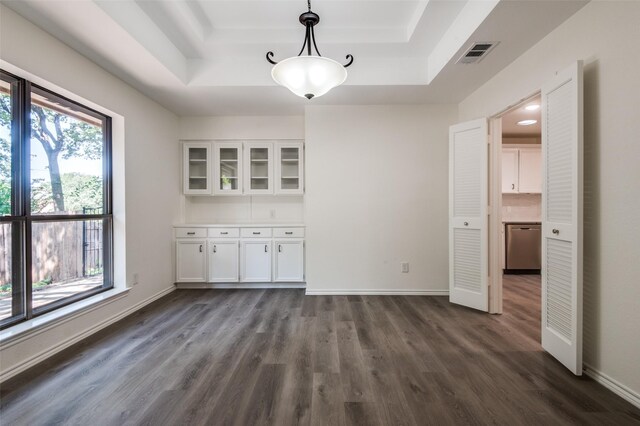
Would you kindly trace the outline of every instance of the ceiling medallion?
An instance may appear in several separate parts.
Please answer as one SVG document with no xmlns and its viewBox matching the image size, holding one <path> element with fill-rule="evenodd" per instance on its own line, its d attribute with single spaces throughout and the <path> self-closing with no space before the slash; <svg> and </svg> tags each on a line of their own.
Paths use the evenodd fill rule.
<svg viewBox="0 0 640 426">
<path fill-rule="evenodd" d="M 320 19 L 319 15 L 311 11 L 310 0 L 308 0 L 308 11 L 301 14 L 299 18 L 300 23 L 306 27 L 306 33 L 302 48 L 297 56 L 288 58 L 278 62 L 272 60 L 274 53 L 270 51 L 266 54 L 267 61 L 274 65 L 271 74 L 275 82 L 287 88 L 296 95 L 310 99 L 321 96 L 333 88 L 342 84 L 347 79 L 347 72 L 345 68 L 353 64 L 353 57 L 350 53 L 345 58 L 349 61 L 344 65 L 328 58 L 322 57 L 317 48 L 314 32 L 314 26 L 319 23 Z M 301 56 L 306 48 L 307 56 Z M 312 46 L 315 51 L 316 55 L 312 55 Z"/>
</svg>

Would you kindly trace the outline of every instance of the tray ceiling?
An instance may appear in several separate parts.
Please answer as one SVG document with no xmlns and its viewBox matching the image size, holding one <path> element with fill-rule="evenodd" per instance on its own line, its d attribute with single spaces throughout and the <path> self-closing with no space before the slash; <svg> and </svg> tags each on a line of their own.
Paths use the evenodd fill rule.
<svg viewBox="0 0 640 426">
<path fill-rule="evenodd" d="M 325 104 L 440 103 L 460 101 L 583 6 L 587 1 L 413 0 L 315 0 L 311 8 L 322 17 L 315 31 L 321 54 L 343 62 L 346 54 L 354 54 L 355 60 L 345 84 L 321 98 L 310 101 L 293 96 L 270 79 L 270 66 L 263 57 L 267 51 L 274 51 L 276 60 L 297 55 L 304 37 L 304 28 L 298 21 L 298 15 L 306 10 L 306 2 L 299 0 L 226 1 L 208 0 L 22 0 L 3 3 L 179 115 L 242 114 L 300 114 L 309 102 Z M 499 45 L 478 64 L 468 65 L 454 63 L 472 42 L 499 41 Z"/>
</svg>

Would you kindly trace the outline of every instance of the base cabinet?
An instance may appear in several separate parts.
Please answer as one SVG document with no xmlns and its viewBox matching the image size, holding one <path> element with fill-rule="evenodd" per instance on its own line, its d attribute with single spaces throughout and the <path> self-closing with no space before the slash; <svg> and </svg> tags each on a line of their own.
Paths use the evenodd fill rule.
<svg viewBox="0 0 640 426">
<path fill-rule="evenodd" d="M 304 240 L 294 239 L 283 239 L 274 241 L 275 260 L 274 265 L 274 282 L 300 282 L 304 281 Z"/>
<path fill-rule="evenodd" d="M 305 247 L 304 243 L 305 231 L 303 226 L 280 225 L 220 226 L 185 225 L 173 227 L 176 244 L 176 283 L 190 284 L 195 283 L 217 283 L 221 284 L 242 283 L 303 283 L 305 279 L 304 269 Z"/>
<path fill-rule="evenodd" d="M 208 264 L 209 268 L 208 282 L 220 283 L 223 282 L 239 282 L 239 240 L 209 240 L 208 245 Z"/>
<path fill-rule="evenodd" d="M 241 265 L 241 280 L 244 282 L 267 282 L 271 281 L 271 240 L 263 239 L 265 240 L 243 240 L 241 243 L 241 254 L 242 258 Z"/>
<path fill-rule="evenodd" d="M 207 282 L 207 266 L 206 251 L 207 241 L 198 239 L 185 239 L 176 241 L 176 282 Z"/>
</svg>

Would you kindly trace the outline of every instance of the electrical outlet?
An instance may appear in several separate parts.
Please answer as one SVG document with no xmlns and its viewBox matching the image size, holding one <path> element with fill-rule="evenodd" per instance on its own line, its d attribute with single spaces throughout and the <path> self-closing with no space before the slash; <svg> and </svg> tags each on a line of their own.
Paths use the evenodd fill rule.
<svg viewBox="0 0 640 426">
<path fill-rule="evenodd" d="M 138 284 L 139 282 L 139 275 L 138 273 L 134 273 L 132 276 L 132 286 L 134 286 Z"/>
<path fill-rule="evenodd" d="M 409 262 L 401 262 L 401 272 L 404 273 L 408 273 L 409 271 Z"/>
</svg>

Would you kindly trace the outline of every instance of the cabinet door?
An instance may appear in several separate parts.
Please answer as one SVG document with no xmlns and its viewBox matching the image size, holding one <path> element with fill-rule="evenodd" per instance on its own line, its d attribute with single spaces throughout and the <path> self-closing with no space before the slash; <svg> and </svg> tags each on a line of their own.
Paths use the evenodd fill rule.
<svg viewBox="0 0 640 426">
<path fill-rule="evenodd" d="M 542 175 L 541 150 L 538 146 L 534 148 L 521 148 L 519 154 L 519 193 L 541 193 L 542 187 Z"/>
<path fill-rule="evenodd" d="M 235 282 L 239 281 L 239 244 L 238 240 L 209 240 L 208 256 L 209 282 Z"/>
<path fill-rule="evenodd" d="M 244 148 L 244 168 L 245 166 L 244 194 L 254 195 L 257 194 L 273 194 L 273 143 L 267 142 L 257 142 L 255 143 L 245 143 Z"/>
<path fill-rule="evenodd" d="M 238 142 L 216 142 L 213 144 L 216 161 L 215 162 L 213 184 L 213 193 L 216 195 L 242 195 L 242 143 Z"/>
<path fill-rule="evenodd" d="M 304 279 L 304 244 L 303 240 L 291 239 L 286 239 L 274 241 L 275 261 L 274 281 L 279 282 L 302 282 Z"/>
<path fill-rule="evenodd" d="M 518 149 L 514 148 L 504 148 L 502 151 L 502 193 L 518 193 Z"/>
<path fill-rule="evenodd" d="M 176 282 L 206 282 L 206 240 L 192 239 L 182 239 L 176 241 Z"/>
<path fill-rule="evenodd" d="M 210 173 L 211 159 L 211 144 L 206 142 L 185 142 L 183 145 L 183 191 L 185 195 L 211 195 Z"/>
<path fill-rule="evenodd" d="M 276 144 L 276 179 L 275 194 L 282 194 L 301 195 L 304 191 L 304 173 L 303 142 L 280 142 Z"/>
<path fill-rule="evenodd" d="M 271 281 L 271 240 L 245 240 L 241 242 L 241 257 L 242 255 L 241 267 L 242 271 L 241 276 L 241 281 L 248 282 L 267 282 Z"/>
</svg>

